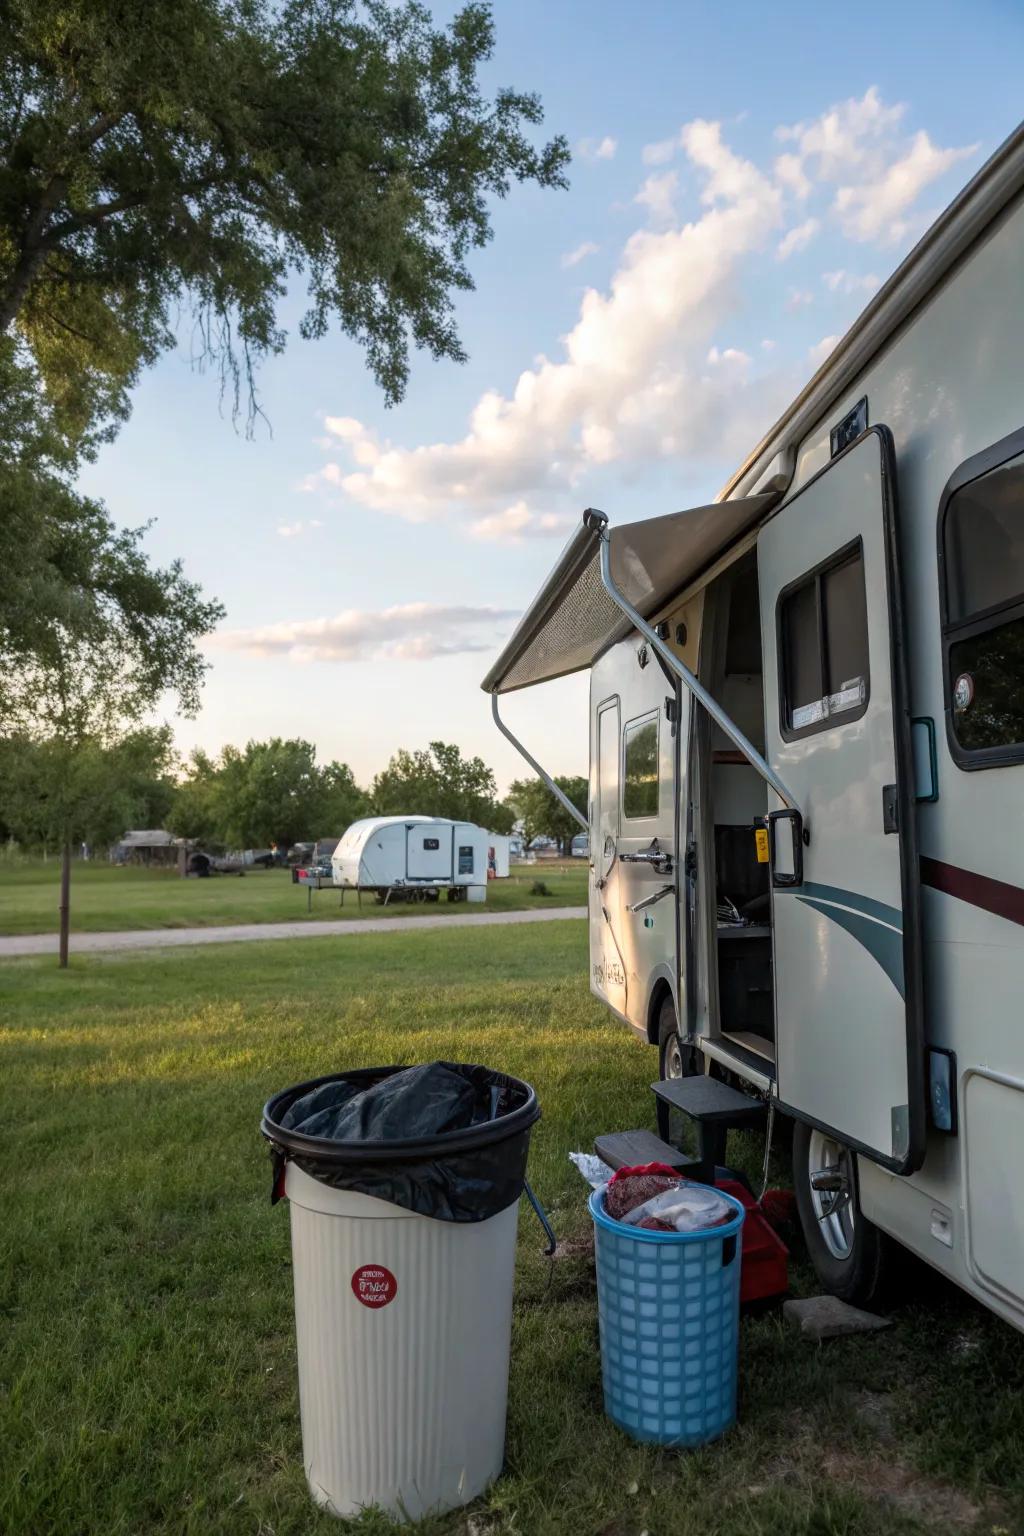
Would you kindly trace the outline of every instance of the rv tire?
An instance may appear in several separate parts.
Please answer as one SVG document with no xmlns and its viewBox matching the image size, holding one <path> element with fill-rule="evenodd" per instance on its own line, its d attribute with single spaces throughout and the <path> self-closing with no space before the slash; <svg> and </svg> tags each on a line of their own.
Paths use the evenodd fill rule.
<svg viewBox="0 0 1024 1536">
<path fill-rule="evenodd" d="M 658 1021 L 659 1067 L 662 1080 L 703 1074 L 704 1068 L 703 1054 L 689 1045 L 679 1036 L 674 1001 L 669 994 L 662 1003 Z"/>
<path fill-rule="evenodd" d="M 793 1126 L 792 1149 L 793 1180 L 797 1207 L 809 1257 L 824 1288 L 830 1293 L 851 1304 L 869 1307 L 884 1292 L 892 1243 L 860 1212 L 856 1184 L 856 1158 L 837 1143 L 828 1143 L 838 1149 L 838 1161 L 853 1181 L 848 1219 L 829 1225 L 816 1208 L 815 1199 L 821 1205 L 821 1197 L 811 1188 L 810 1177 L 822 1158 L 823 1135 L 802 1121 Z"/>
</svg>

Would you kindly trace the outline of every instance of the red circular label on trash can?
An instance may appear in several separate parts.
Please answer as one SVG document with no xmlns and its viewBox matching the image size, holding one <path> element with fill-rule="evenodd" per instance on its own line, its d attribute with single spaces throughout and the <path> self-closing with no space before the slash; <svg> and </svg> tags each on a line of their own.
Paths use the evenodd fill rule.
<svg viewBox="0 0 1024 1536">
<path fill-rule="evenodd" d="M 390 1303 L 396 1296 L 398 1287 L 396 1279 L 392 1272 L 382 1265 L 361 1265 L 352 1275 L 351 1286 L 354 1294 L 360 1303 L 371 1309 L 379 1309 Z"/>
</svg>

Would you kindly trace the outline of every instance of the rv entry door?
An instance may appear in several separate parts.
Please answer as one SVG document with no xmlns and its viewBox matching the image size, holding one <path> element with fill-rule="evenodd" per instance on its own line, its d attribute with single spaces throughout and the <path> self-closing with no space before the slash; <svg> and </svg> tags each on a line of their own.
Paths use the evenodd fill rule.
<svg viewBox="0 0 1024 1536">
<path fill-rule="evenodd" d="M 780 1105 L 898 1173 L 919 1167 L 924 1151 L 923 1043 L 917 865 L 898 549 L 895 465 L 888 429 L 875 426 L 841 453 L 765 525 L 757 540 L 764 661 L 767 757 L 791 790 L 805 817 L 780 807 L 769 814 L 776 1028 L 776 1089 Z"/>
</svg>

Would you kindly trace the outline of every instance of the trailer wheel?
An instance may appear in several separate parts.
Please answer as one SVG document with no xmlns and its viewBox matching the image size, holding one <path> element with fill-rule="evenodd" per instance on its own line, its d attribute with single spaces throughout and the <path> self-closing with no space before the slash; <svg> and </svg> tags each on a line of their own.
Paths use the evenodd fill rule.
<svg viewBox="0 0 1024 1536">
<path fill-rule="evenodd" d="M 704 1070 L 703 1053 L 686 1043 L 679 1035 L 674 1000 L 668 994 L 661 1005 L 658 1030 L 660 1074 L 662 1081 L 703 1074 Z"/>
<path fill-rule="evenodd" d="M 863 1216 L 859 1208 L 854 1154 L 834 1137 L 799 1121 L 793 1127 L 792 1162 L 796 1201 L 807 1249 L 817 1275 L 827 1291 L 852 1304 L 869 1306 L 884 1290 L 891 1271 L 894 1244 Z M 843 1187 L 839 1191 L 812 1188 L 812 1174 L 833 1174 Z M 850 1192 L 845 1200 L 835 1198 L 844 1189 Z"/>
</svg>

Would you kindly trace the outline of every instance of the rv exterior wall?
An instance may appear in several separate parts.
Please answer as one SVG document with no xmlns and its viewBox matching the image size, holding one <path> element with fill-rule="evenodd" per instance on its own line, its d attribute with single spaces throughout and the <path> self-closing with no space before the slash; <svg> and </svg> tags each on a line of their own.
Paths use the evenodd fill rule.
<svg viewBox="0 0 1024 1536">
<path fill-rule="evenodd" d="M 865 395 L 870 426 L 887 425 L 894 438 L 898 500 L 897 527 L 903 575 L 912 714 L 936 723 L 938 797 L 916 806 L 917 836 L 925 875 L 921 919 L 927 1044 L 955 1052 L 959 1131 L 955 1137 L 929 1131 L 922 1168 L 908 1178 L 890 1174 L 865 1157 L 858 1161 L 862 1213 L 1004 1317 L 1024 1328 L 1024 1183 L 1015 1173 L 1024 1161 L 1024 1044 L 1017 1024 L 1024 984 L 1024 930 L 1017 828 L 1024 808 L 1024 761 L 972 772 L 953 759 L 946 736 L 944 669 L 937 552 L 939 511 L 946 483 L 963 462 L 1024 427 L 1024 304 L 1024 208 L 1019 201 L 994 224 L 795 449 L 795 472 L 787 503 L 830 461 L 830 432 Z M 716 984 L 703 957 L 714 947 L 714 880 L 705 878 L 691 937 L 695 973 L 686 975 L 686 882 L 681 874 L 691 797 L 699 881 L 715 863 L 700 783 L 686 783 L 689 696 L 683 693 L 676 730 L 682 753 L 666 760 L 659 734 L 659 798 L 656 816 L 627 818 L 623 813 L 624 741 L 631 723 L 656 712 L 665 732 L 664 698 L 671 691 L 655 661 L 640 667 L 636 634 L 613 647 L 593 667 L 591 692 L 590 895 L 591 988 L 640 1033 L 649 1036 L 660 983 L 669 977 L 681 1022 L 690 1017 L 710 1055 L 723 1056 L 728 1042 L 716 1038 Z M 652 869 L 622 860 L 656 838 L 660 847 L 671 843 L 677 891 L 642 915 L 628 912 L 640 894 L 658 890 Z M 711 634 L 700 615 L 701 588 L 685 593 L 685 639 L 671 621 L 669 639 L 694 671 Z M 819 1023 L 823 1031 L 857 1032 L 866 999 L 839 993 Z M 1008 901 L 977 905 L 965 874 L 990 882 Z M 777 748 L 781 775 L 802 745 L 798 737 Z M 767 1075 L 729 1063 L 762 1089 Z M 888 657 L 870 656 L 872 677 L 888 667 Z M 778 711 L 774 677 L 767 688 L 768 708 Z"/>
</svg>

